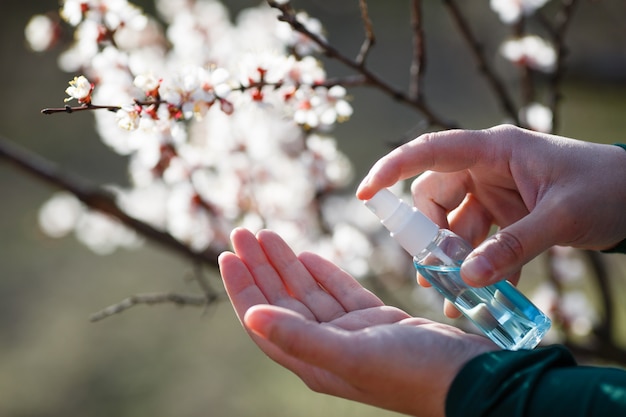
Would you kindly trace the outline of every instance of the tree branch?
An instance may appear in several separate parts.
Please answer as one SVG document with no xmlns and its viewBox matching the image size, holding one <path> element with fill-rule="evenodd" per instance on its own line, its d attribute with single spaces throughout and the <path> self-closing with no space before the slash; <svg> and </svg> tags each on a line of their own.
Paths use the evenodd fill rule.
<svg viewBox="0 0 626 417">
<path fill-rule="evenodd" d="M 211 302 L 216 300 L 219 296 L 215 296 L 211 299 L 208 299 L 204 296 L 179 294 L 173 293 L 146 293 L 133 295 L 125 299 L 118 303 L 105 308 L 91 315 L 90 320 L 92 322 L 100 321 L 109 317 L 123 312 L 135 306 L 143 304 L 147 305 L 164 304 L 169 303 L 174 304 L 180 307 L 188 306 L 201 307 L 205 307 Z"/>
<path fill-rule="evenodd" d="M 426 118 L 430 125 L 445 128 L 454 128 L 458 127 L 456 123 L 440 118 L 423 100 L 416 100 L 412 99 L 402 91 L 395 88 L 382 79 L 376 74 L 357 61 L 347 57 L 319 36 L 309 31 L 302 23 L 298 21 L 294 12 L 289 3 L 285 4 L 279 4 L 272 0 L 267 0 L 268 4 L 282 13 L 278 19 L 287 23 L 296 31 L 306 36 L 318 45 L 322 50 L 324 54 L 330 58 L 335 59 L 364 77 L 365 84 L 369 85 L 378 89 L 393 99 L 417 110 Z"/>
<path fill-rule="evenodd" d="M 210 249 L 200 252 L 193 250 L 167 233 L 157 229 L 152 226 L 125 213 L 117 204 L 114 194 L 95 185 L 89 183 L 76 175 L 64 172 L 55 164 L 33 153 L 22 148 L 0 136 L 0 156 L 23 171 L 48 184 L 67 191 L 71 193 L 90 208 L 112 216 L 141 236 L 200 264 L 216 267 L 219 253 Z"/>
<path fill-rule="evenodd" d="M 575 8 L 578 4 L 578 0 L 562 0 L 561 8 L 557 15 L 553 27 L 539 14 L 540 20 L 548 30 L 556 49 L 557 55 L 556 68 L 550 78 L 550 96 L 548 100 L 548 106 L 552 112 L 553 118 L 552 122 L 553 128 L 553 132 L 557 132 L 560 124 L 560 119 L 557 112 L 559 103 L 562 97 L 560 86 L 565 73 L 565 66 L 564 62 L 568 52 L 565 43 L 565 36 L 570 23 L 572 19 Z"/>
<path fill-rule="evenodd" d="M 520 93 L 520 97 L 521 107 L 526 107 L 535 100 L 535 91 L 533 81 L 533 71 L 526 65 L 519 65 Z M 526 33 L 525 25 L 526 19 L 523 15 L 517 24 L 513 24 L 513 36 L 518 39 L 523 37 Z"/>
<path fill-rule="evenodd" d="M 356 62 L 363 66 L 369 53 L 369 52 L 375 43 L 375 36 L 373 30 L 373 26 L 370 18 L 367 4 L 366 0 L 359 0 L 359 4 L 364 25 L 365 33 L 365 38 L 362 45 L 358 56 L 357 57 Z"/>
<path fill-rule="evenodd" d="M 72 106 L 66 105 L 60 108 L 45 108 L 41 110 L 41 113 L 47 115 L 59 113 L 72 113 L 81 111 L 96 110 L 106 110 L 110 111 L 115 112 L 122 108 L 119 106 L 104 106 L 89 104 L 85 104 L 80 106 Z"/>
<path fill-rule="evenodd" d="M 413 53 L 410 69 L 410 75 L 409 96 L 414 100 L 419 100 L 421 96 L 422 88 L 421 88 L 423 76 L 425 68 L 425 46 L 422 20 L 422 4 L 421 0 L 411 0 L 411 21 Z"/>
<path fill-rule="evenodd" d="M 454 0 L 444 0 L 443 2 L 466 42 L 478 65 L 478 69 L 482 72 L 497 97 L 504 112 L 513 120 L 515 124 L 519 125 L 519 116 L 514 103 L 500 79 L 488 63 L 488 61 L 484 55 L 482 46 L 477 40 L 471 30 L 468 23 L 462 14 Z"/>
</svg>

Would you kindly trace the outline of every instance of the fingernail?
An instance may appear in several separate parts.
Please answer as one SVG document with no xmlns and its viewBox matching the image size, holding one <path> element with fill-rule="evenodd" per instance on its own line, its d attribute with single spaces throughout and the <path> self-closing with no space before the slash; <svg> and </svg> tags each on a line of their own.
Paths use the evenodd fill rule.
<svg viewBox="0 0 626 417">
<path fill-rule="evenodd" d="M 464 278 L 471 283 L 479 286 L 483 286 L 491 283 L 491 280 L 494 274 L 494 267 L 488 259 L 481 255 L 477 255 L 467 259 L 463 262 L 461 270 Z"/>
<path fill-rule="evenodd" d="M 272 318 L 271 314 L 263 309 L 263 306 L 253 306 L 248 309 L 244 315 L 244 319 L 243 320 L 246 326 L 256 334 L 265 338 L 267 338 L 272 326 Z"/>
</svg>

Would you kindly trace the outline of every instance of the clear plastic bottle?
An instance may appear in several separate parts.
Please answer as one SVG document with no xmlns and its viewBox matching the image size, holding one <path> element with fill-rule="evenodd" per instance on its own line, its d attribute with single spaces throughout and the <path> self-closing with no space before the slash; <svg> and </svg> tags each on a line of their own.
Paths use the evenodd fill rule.
<svg viewBox="0 0 626 417">
<path fill-rule="evenodd" d="M 371 199 L 365 202 L 366 206 L 375 213 L 397 242 L 414 257 L 414 264 L 419 273 L 431 283 L 443 296 L 449 300 L 472 322 L 497 345 L 506 350 L 532 349 L 539 343 L 551 325 L 551 320 L 511 284 L 506 280 L 487 287 L 477 288 L 468 286 L 460 277 L 460 266 L 472 248 L 466 241 L 449 230 L 441 229 L 423 214 L 405 203 L 387 189 L 382 189 Z"/>
</svg>

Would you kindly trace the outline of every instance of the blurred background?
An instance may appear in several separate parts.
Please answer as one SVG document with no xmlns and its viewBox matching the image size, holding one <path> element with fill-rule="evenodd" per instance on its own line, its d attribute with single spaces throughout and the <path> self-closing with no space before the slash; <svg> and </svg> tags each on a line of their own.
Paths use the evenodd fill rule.
<svg viewBox="0 0 626 417">
<path fill-rule="evenodd" d="M 157 291 L 195 291 L 188 277 L 194 267 L 183 259 L 151 244 L 132 252 L 121 251 L 106 257 L 97 256 L 71 238 L 55 240 L 40 233 L 36 219 L 39 207 L 54 190 L 0 160 L 0 416 L 179 416 L 383 416 L 391 413 L 310 392 L 297 378 L 264 357 L 244 334 L 228 303 L 222 302 L 206 309 L 140 306 L 96 324 L 89 323 L 90 314 L 135 293 Z M 95 135 L 90 114 L 44 116 L 39 113 L 43 107 L 62 106 L 66 84 L 74 75 L 58 71 L 55 53 L 35 54 L 25 47 L 23 28 L 31 16 L 57 7 L 56 2 L 3 0 L 0 15 L 0 134 L 80 175 L 98 183 L 125 183 L 126 161 L 104 147 Z M 567 38 L 571 53 L 563 91 L 561 134 L 585 140 L 609 143 L 626 141 L 626 3 L 621 0 L 584 1 L 580 3 Z M 436 2 L 424 2 L 429 56 L 425 94 L 437 112 L 467 128 L 484 128 L 503 122 L 497 106 L 444 9 Z M 388 152 L 388 143 L 407 139 L 419 133 L 419 115 L 375 91 L 361 88 L 351 91 L 355 115 L 335 132 L 341 148 L 356 165 L 356 183 L 377 158 Z M 370 55 L 371 68 L 400 88 L 407 84 L 410 49 L 408 2 L 370 2 L 370 11 L 378 43 Z M 355 57 L 364 35 L 357 2 L 293 1 L 325 24 L 331 44 Z M 487 1 L 464 2 L 464 9 L 487 50 L 494 50 L 507 32 L 487 6 Z M 349 74 L 346 69 L 330 61 L 326 67 L 330 75 Z M 235 11 L 259 2 L 225 1 Z M 510 68 L 493 53 L 497 69 L 507 72 Z M 524 273 L 531 276 L 540 266 L 531 264 Z M 149 10 L 154 6 L 149 0 L 136 3 Z"/>
</svg>

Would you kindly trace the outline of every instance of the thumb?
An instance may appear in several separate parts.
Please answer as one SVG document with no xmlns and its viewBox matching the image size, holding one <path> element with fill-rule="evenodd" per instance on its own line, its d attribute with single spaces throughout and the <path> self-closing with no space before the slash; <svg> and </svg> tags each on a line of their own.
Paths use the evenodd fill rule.
<svg viewBox="0 0 626 417">
<path fill-rule="evenodd" d="M 340 353 L 345 350 L 345 331 L 333 326 L 323 324 L 307 319 L 303 316 L 291 310 L 271 305 L 258 305 L 250 308 L 244 316 L 244 323 L 253 333 L 270 342 L 286 354 L 309 364 L 328 369 L 335 367 L 341 362 Z M 278 358 L 273 359 L 282 362 Z"/>
<path fill-rule="evenodd" d="M 471 286 L 487 286 L 518 272 L 522 266 L 555 244 L 558 231 L 558 221 L 551 215 L 541 210 L 536 210 L 516 222 L 497 232 L 478 246 L 466 259 L 462 264 L 461 271 L 462 278 Z"/>
</svg>

